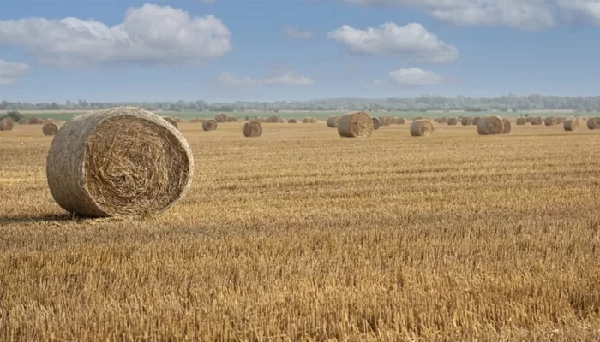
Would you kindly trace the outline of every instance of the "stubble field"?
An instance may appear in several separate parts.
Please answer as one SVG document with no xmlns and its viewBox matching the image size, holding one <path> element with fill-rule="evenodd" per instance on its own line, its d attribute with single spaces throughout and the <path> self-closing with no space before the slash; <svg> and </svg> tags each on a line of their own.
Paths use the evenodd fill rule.
<svg viewBox="0 0 600 342">
<path fill-rule="evenodd" d="M 181 123 L 180 128 L 195 154 L 196 170 L 193 186 L 180 203 L 164 215 L 140 220 L 113 219 L 81 220 L 69 218 L 51 198 L 45 179 L 45 158 L 52 138 L 42 136 L 40 126 L 17 125 L 12 132 L 0 132 L 0 341 L 143 341 L 150 340 L 247 341 L 336 340 L 359 341 L 534 341 L 596 341 L 600 339 L 600 131 L 563 132 L 561 127 L 514 127 L 510 135 L 478 137 L 474 127 L 450 127 L 438 124 L 433 137 L 411 138 L 408 124 L 383 127 L 369 139 L 342 139 L 322 122 L 315 124 L 263 124 L 263 137 L 250 139 L 241 136 L 242 123 L 222 123 L 215 132 L 202 132 L 201 124 Z"/>
</svg>

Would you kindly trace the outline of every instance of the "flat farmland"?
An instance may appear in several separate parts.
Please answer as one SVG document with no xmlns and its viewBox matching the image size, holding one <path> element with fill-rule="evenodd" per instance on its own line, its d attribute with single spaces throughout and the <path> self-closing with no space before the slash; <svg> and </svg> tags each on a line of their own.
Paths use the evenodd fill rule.
<svg viewBox="0 0 600 342">
<path fill-rule="evenodd" d="M 199 123 L 179 123 L 194 153 L 196 169 L 192 188 L 173 209 L 160 216 L 136 220 L 120 218 L 85 220 L 67 216 L 51 197 L 45 178 L 45 160 L 52 138 L 42 136 L 41 126 L 16 125 L 13 131 L 0 133 L 0 341 L 147 341 L 151 340 L 246 341 L 535 341 L 600 341 L 600 131 L 583 127 L 576 133 L 563 132 L 562 126 L 548 127 L 514 126 L 511 135 L 477 136 L 475 127 L 454 127 L 438 124 L 432 137 L 411 138 L 408 124 L 383 127 L 367 139 L 344 139 L 324 124 L 263 124 L 262 138 L 243 138 L 241 122 L 221 123 L 216 131 L 204 132 Z"/>
</svg>

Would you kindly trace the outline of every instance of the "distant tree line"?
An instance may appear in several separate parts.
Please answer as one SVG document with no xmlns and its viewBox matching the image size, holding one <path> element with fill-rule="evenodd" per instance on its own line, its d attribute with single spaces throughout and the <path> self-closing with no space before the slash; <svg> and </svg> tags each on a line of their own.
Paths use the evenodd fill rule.
<svg viewBox="0 0 600 342">
<path fill-rule="evenodd" d="M 63 104 L 55 103 L 34 103 L 1 101 L 0 110 L 78 110 L 101 109 L 124 105 L 137 106 L 148 110 L 181 111 L 213 111 L 217 112 L 266 111 L 303 111 L 308 110 L 319 111 L 338 110 L 395 111 L 457 110 L 463 110 L 476 112 L 492 110 L 507 111 L 513 111 L 571 109 L 578 111 L 600 111 L 600 96 L 592 97 L 579 97 L 545 96 L 533 94 L 528 96 L 517 96 L 512 94 L 501 97 L 468 97 L 464 96 L 450 97 L 431 95 L 425 95 L 413 98 L 401 98 L 391 97 L 383 99 L 353 98 L 341 98 L 321 99 L 306 101 L 250 102 L 216 103 L 208 103 L 202 100 L 196 101 L 158 102 L 124 103 L 95 103 L 80 99 L 76 102 L 67 101 Z"/>
</svg>

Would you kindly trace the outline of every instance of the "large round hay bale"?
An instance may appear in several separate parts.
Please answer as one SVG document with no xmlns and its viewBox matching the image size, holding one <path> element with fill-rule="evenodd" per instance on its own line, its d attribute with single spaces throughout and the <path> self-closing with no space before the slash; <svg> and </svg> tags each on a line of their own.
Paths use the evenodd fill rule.
<svg viewBox="0 0 600 342">
<path fill-rule="evenodd" d="M 481 135 L 491 135 L 502 134 L 504 130 L 504 126 L 502 118 L 498 116 L 488 116 L 479 119 L 477 126 L 477 133 Z"/>
<path fill-rule="evenodd" d="M 317 119 L 314 117 L 307 117 L 302 119 L 303 123 L 317 123 Z"/>
<path fill-rule="evenodd" d="M 341 117 L 338 126 L 338 133 L 341 137 L 358 138 L 366 138 L 370 137 L 374 129 L 373 122 L 368 114 L 364 112 L 353 112 L 345 115 Z"/>
<path fill-rule="evenodd" d="M 544 122 L 543 118 L 539 116 L 534 116 L 536 117 L 530 117 L 530 124 L 533 126 L 539 126 L 543 124 Z"/>
<path fill-rule="evenodd" d="M 434 127 L 431 121 L 429 120 L 416 120 L 411 123 L 410 131 L 411 135 L 415 137 L 420 136 L 428 136 L 434 133 Z"/>
<path fill-rule="evenodd" d="M 600 117 L 595 117 L 587 119 L 586 124 L 589 129 L 600 129 Z"/>
<path fill-rule="evenodd" d="M 177 128 L 178 126 L 178 124 L 176 120 L 172 118 L 168 117 L 163 117 L 163 119 L 172 125 Z"/>
<path fill-rule="evenodd" d="M 406 122 L 406 120 L 405 119 L 401 117 L 398 117 L 396 118 L 392 121 L 396 124 L 404 125 Z"/>
<path fill-rule="evenodd" d="M 463 117 L 461 120 L 461 125 L 464 126 L 469 126 L 473 125 L 473 119 L 470 117 Z"/>
<path fill-rule="evenodd" d="M 226 122 L 228 117 L 228 115 L 224 113 L 218 113 L 213 119 L 219 123 Z"/>
<path fill-rule="evenodd" d="M 455 118 L 450 118 L 448 119 L 447 119 L 446 123 L 448 124 L 446 125 L 452 126 L 456 126 L 458 124 L 458 120 Z"/>
<path fill-rule="evenodd" d="M 529 116 L 527 115 L 525 118 L 526 123 L 531 123 L 533 118 L 535 117 Z"/>
<path fill-rule="evenodd" d="M 42 131 L 45 136 L 53 136 L 57 134 L 58 130 L 59 129 L 57 124 L 54 122 L 48 122 L 42 127 Z"/>
<path fill-rule="evenodd" d="M 290 120 L 289 118 L 288 123 L 293 123 L 293 124 L 297 123 L 297 120 L 293 118 L 291 119 Z"/>
<path fill-rule="evenodd" d="M 102 217 L 120 215 L 146 215 L 167 210 L 177 202 L 189 187 L 193 179 L 194 162 L 192 153 L 187 142 L 178 130 L 157 115 L 136 107 L 118 107 L 80 115 L 65 124 L 54 137 L 47 157 L 46 174 L 52 196 L 60 206 L 71 213 L 89 217 Z"/>
<path fill-rule="evenodd" d="M 477 116 L 476 116 L 472 118 L 472 125 L 478 125 L 478 124 L 481 119 L 481 117 Z"/>
<path fill-rule="evenodd" d="M 332 116 L 327 119 L 327 127 L 333 128 L 337 128 L 340 120 L 341 116 Z"/>
<path fill-rule="evenodd" d="M 568 119 L 563 121 L 563 127 L 565 131 L 575 131 L 579 129 L 579 120 L 575 118 L 573 119 Z"/>
<path fill-rule="evenodd" d="M 243 135 L 246 137 L 260 137 L 262 133 L 262 124 L 258 121 L 249 121 L 244 123 L 243 128 Z"/>
<path fill-rule="evenodd" d="M 521 126 L 526 124 L 526 118 L 522 117 L 520 117 L 516 120 L 516 124 Z"/>
<path fill-rule="evenodd" d="M 554 126 L 557 122 L 555 117 L 551 116 L 552 117 L 548 117 L 544 118 L 544 125 L 547 126 Z"/>
<path fill-rule="evenodd" d="M 1 120 L 0 121 L 0 131 L 11 131 L 14 127 L 14 122 L 9 118 L 7 117 Z"/>
<path fill-rule="evenodd" d="M 511 133 L 512 127 L 512 123 L 507 119 L 503 118 L 502 120 L 503 124 L 503 129 L 502 134 L 507 134 Z"/>
<path fill-rule="evenodd" d="M 380 116 L 378 118 L 380 122 L 380 126 L 389 126 L 393 123 L 393 119 L 389 116 Z"/>
<path fill-rule="evenodd" d="M 373 122 L 373 128 L 374 130 L 378 130 L 379 129 L 381 125 L 381 121 L 380 118 L 376 117 L 372 117 L 371 119 Z"/>
<path fill-rule="evenodd" d="M 217 129 L 218 128 L 218 124 L 216 120 L 212 119 L 208 119 L 210 120 L 204 120 L 202 123 L 202 127 L 204 131 L 213 131 Z"/>
</svg>

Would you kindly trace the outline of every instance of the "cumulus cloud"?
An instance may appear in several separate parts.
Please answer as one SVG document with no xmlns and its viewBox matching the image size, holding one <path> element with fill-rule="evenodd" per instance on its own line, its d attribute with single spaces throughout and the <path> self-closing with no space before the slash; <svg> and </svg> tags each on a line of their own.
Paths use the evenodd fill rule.
<svg viewBox="0 0 600 342">
<path fill-rule="evenodd" d="M 15 83 L 22 77 L 29 73 L 31 69 L 27 64 L 20 62 L 8 62 L 4 60 L 0 59 L 0 85 L 10 85 Z"/>
<path fill-rule="evenodd" d="M 591 22 L 596 25 L 600 25 L 600 0 L 557 0 L 557 5 L 563 9 L 572 19 L 576 20 L 580 18 Z"/>
<path fill-rule="evenodd" d="M 543 30 L 554 26 L 556 22 L 553 7 L 545 0 L 336 0 L 344 2 L 366 5 L 371 5 L 412 8 L 419 9 L 445 22 L 459 26 L 504 26 L 529 31 Z M 599 2 L 590 0 L 578 0 L 582 2 Z"/>
<path fill-rule="evenodd" d="M 386 80 L 377 80 L 372 84 L 375 86 L 388 85 L 411 86 L 421 86 L 442 84 L 455 82 L 455 79 L 450 77 L 441 76 L 431 71 L 427 71 L 419 68 L 406 68 L 408 69 L 401 68 L 401 69 L 390 72 Z"/>
<path fill-rule="evenodd" d="M 364 55 L 387 56 L 393 56 L 408 61 L 439 63 L 454 61 L 459 57 L 459 50 L 454 46 L 445 43 L 434 34 L 427 31 L 421 24 L 413 23 L 401 27 L 393 23 L 384 23 L 378 28 L 374 28 L 370 27 L 364 30 L 358 29 L 345 25 L 334 31 L 328 33 L 328 37 L 346 45 L 351 52 Z"/>
<path fill-rule="evenodd" d="M 0 46 L 9 46 L 22 48 L 43 63 L 59 67 L 84 66 L 99 63 L 116 63 L 129 62 L 170 64 L 196 62 L 221 56 L 232 50 L 230 31 L 219 19 L 211 15 L 200 17 L 190 17 L 188 13 L 179 9 L 151 4 L 145 4 L 138 8 L 131 8 L 125 12 L 123 23 L 110 27 L 101 22 L 90 19 L 86 20 L 70 17 L 59 20 L 53 20 L 42 18 L 27 18 L 14 21 L 0 21 Z"/>
<path fill-rule="evenodd" d="M 287 71 L 282 73 L 265 78 L 254 78 L 247 76 L 240 77 L 232 73 L 221 73 L 217 79 L 217 83 L 223 86 L 230 87 L 267 86 L 272 86 L 276 85 L 283 86 L 305 86 L 314 84 L 315 81 L 305 76 L 299 75 L 292 71 Z"/>
<path fill-rule="evenodd" d="M 296 27 L 289 26 L 285 26 L 284 29 L 285 35 L 290 38 L 297 39 L 308 39 L 312 37 L 312 32 L 307 30 L 302 30 Z"/>
</svg>

